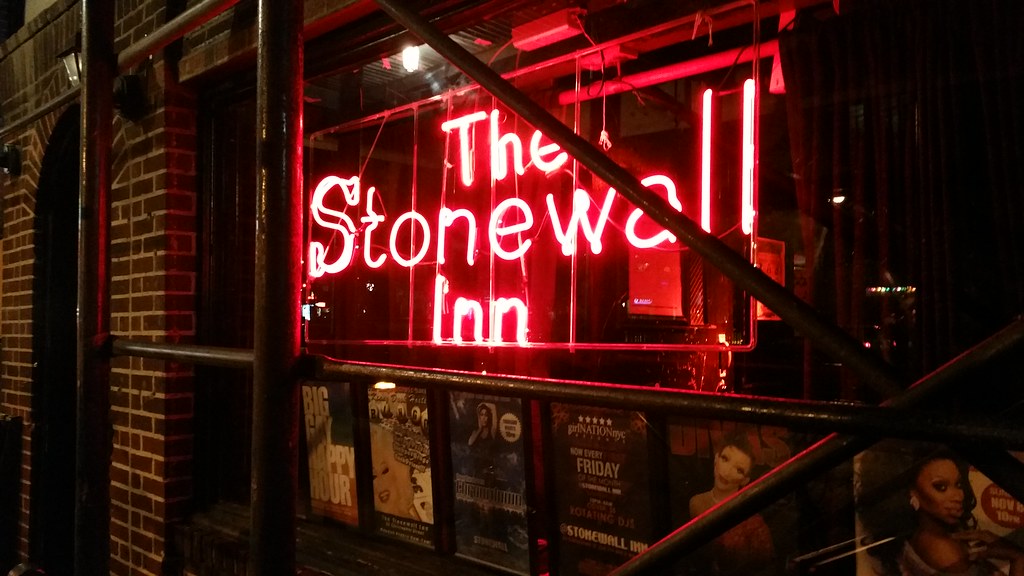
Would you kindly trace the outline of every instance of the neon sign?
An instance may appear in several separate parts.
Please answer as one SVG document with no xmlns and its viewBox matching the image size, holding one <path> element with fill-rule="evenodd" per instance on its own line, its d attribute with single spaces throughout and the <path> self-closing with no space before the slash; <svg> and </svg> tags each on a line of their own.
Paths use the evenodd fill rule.
<svg viewBox="0 0 1024 576">
<path fill-rule="evenodd" d="M 531 197 L 519 195 L 516 179 L 533 176 L 544 188 L 544 179 L 569 170 L 570 156 L 537 129 L 524 138 L 507 126 L 499 109 L 469 113 L 440 122 L 436 135 L 451 144 L 452 160 L 444 159 L 444 167 L 457 174 L 456 192 L 425 208 L 417 208 L 415 201 L 402 213 L 389 209 L 387 198 L 402 198 L 382 181 L 353 173 L 320 177 L 310 197 L 312 235 L 305 260 L 310 280 L 356 274 L 364 271 L 431 268 L 429 340 L 435 344 L 526 345 L 537 343 L 531 337 L 529 296 L 519 293 L 502 294 L 493 274 L 497 262 L 524 265 L 539 250 L 570 260 L 601 255 L 609 242 L 640 252 L 673 251 L 677 253 L 684 249 L 672 233 L 654 224 L 613 189 L 596 181 L 586 185 L 574 180 L 570 199 L 555 179 L 553 187 Z M 677 212 L 693 214 L 705 231 L 714 233 L 712 111 L 713 93 L 709 89 L 702 94 L 699 157 L 699 193 L 695 196 L 683 194 L 683 183 L 668 173 L 646 174 L 640 183 L 665 198 Z M 742 147 L 737 161 L 742 186 L 738 191 L 742 234 L 749 237 L 754 231 L 754 88 L 751 80 L 745 84 L 742 109 Z M 452 289 L 456 279 L 443 269 L 453 266 L 466 270 L 490 266 L 489 291 L 483 298 Z M 486 208 L 468 192 L 486 186 L 493 190 Z M 492 194 L 498 185 L 517 189 L 506 197 Z M 653 297 L 637 296 L 630 299 L 636 306 L 653 303 Z M 612 214 L 626 214 L 617 224 Z M 479 168 L 489 169 L 486 177 Z"/>
</svg>

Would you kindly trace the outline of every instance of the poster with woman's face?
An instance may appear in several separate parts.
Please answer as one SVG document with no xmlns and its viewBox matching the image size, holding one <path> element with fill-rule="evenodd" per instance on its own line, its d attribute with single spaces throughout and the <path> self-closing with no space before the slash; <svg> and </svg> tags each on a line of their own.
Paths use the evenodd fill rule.
<svg viewBox="0 0 1024 576">
<path fill-rule="evenodd" d="M 886 441 L 859 455 L 854 462 L 854 486 L 857 505 L 857 576 L 928 576 L 948 573 L 975 576 L 1024 575 L 1024 506 L 973 467 L 957 453 L 942 445 L 916 442 Z"/>
<path fill-rule="evenodd" d="M 530 569 L 530 551 L 527 519 L 524 427 L 521 400 L 453 391 L 450 395 L 449 412 L 451 427 L 451 455 L 454 478 L 454 501 L 456 554 L 518 574 L 528 574 Z"/>
<path fill-rule="evenodd" d="M 673 527 L 681 526 L 733 495 L 763 474 L 791 457 L 802 443 L 786 428 L 737 422 L 697 419 L 671 419 L 668 423 L 670 499 Z M 786 557 L 797 549 L 798 508 L 791 494 L 761 512 L 750 517 L 695 553 L 680 561 L 675 573 L 697 576 L 754 575 L 787 575 Z"/>
<path fill-rule="evenodd" d="M 428 427 L 428 412 L 425 390 L 399 387 L 385 390 L 370 388 L 368 401 L 372 475 L 372 488 L 375 516 L 375 528 L 378 533 L 425 546 L 432 546 L 434 541 L 432 485 Z"/>
</svg>

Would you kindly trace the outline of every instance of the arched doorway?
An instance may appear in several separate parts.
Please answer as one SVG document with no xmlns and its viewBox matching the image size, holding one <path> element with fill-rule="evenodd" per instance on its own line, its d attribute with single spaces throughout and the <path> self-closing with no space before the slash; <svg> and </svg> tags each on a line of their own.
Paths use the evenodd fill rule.
<svg viewBox="0 0 1024 576">
<path fill-rule="evenodd" d="M 29 547 L 30 557 L 52 574 L 72 574 L 74 553 L 76 398 L 78 221 L 80 122 L 79 106 L 73 106 L 63 114 L 55 126 L 43 158 L 36 201 L 35 252 L 33 303 L 32 461 Z"/>
</svg>

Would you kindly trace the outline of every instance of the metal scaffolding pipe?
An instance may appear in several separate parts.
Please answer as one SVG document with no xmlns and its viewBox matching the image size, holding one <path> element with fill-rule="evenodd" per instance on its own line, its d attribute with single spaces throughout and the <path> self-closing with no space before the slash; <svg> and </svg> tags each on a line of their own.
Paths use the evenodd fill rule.
<svg viewBox="0 0 1024 576">
<path fill-rule="evenodd" d="M 76 454 L 75 556 L 74 573 L 78 576 L 105 576 L 109 574 L 110 538 L 110 475 L 112 430 L 110 421 L 109 380 L 110 370 L 109 357 L 104 348 L 109 336 L 110 293 L 109 244 L 109 211 L 111 176 L 111 149 L 113 110 L 112 83 L 114 76 L 113 38 L 114 0 L 82 0 L 82 58 L 84 63 L 82 79 L 81 138 L 79 203 L 76 383 L 77 387 Z"/>
<path fill-rule="evenodd" d="M 717 506 L 696 517 L 614 571 L 611 576 L 637 576 L 647 574 L 659 574 L 664 566 L 710 542 L 744 519 L 762 510 L 814 477 L 845 461 L 874 444 L 878 437 L 850 437 L 833 434 L 786 461 L 726 499 Z M 919 405 L 963 379 L 996 357 L 1020 347 L 1024 337 L 1024 321 L 1019 320 L 920 380 L 905 393 L 882 405 L 904 409 Z M 1001 475 L 1005 482 L 1001 487 L 1019 500 L 1024 498 L 1024 476 L 1020 470 L 1023 465 L 1004 452 L 983 450 L 983 459 L 990 455 L 992 460 L 980 461 L 970 454 L 971 461 L 987 475 L 1000 473 L 995 467 L 1006 470 Z"/>
<path fill-rule="evenodd" d="M 117 65 L 120 73 L 128 72 L 133 67 L 186 34 L 204 24 L 229 8 L 237 4 L 238 0 L 205 0 L 189 8 L 156 30 L 118 54 Z"/>
<path fill-rule="evenodd" d="M 935 412 L 909 411 L 890 407 L 865 406 L 737 395 L 726 395 L 639 386 L 475 374 L 468 372 L 411 368 L 319 359 L 315 369 L 316 378 L 341 381 L 355 377 L 378 381 L 393 381 L 421 387 L 562 402 L 629 410 L 649 411 L 684 417 L 695 417 L 787 426 L 791 428 L 824 433 L 834 432 L 953 443 L 962 442 L 985 442 L 1008 449 L 1024 446 L 1024 430 L 1013 420 L 984 417 L 953 416 Z"/>
<path fill-rule="evenodd" d="M 112 344 L 112 354 L 116 356 L 133 356 L 160 359 L 198 365 L 234 368 L 251 369 L 253 365 L 253 350 L 248 350 L 222 347 L 140 341 L 114 337 Z"/>
<path fill-rule="evenodd" d="M 118 73 L 128 72 L 132 67 L 186 34 L 204 24 L 224 11 L 236 4 L 239 0 L 204 0 L 179 15 L 155 31 L 118 54 Z M 81 86 L 74 86 L 48 102 L 35 109 L 29 114 L 0 129 L 0 142 L 35 121 L 77 100 L 81 91 Z"/>
<path fill-rule="evenodd" d="M 257 80 L 257 176 L 253 386 L 251 524 L 248 569 L 249 576 L 278 576 L 295 573 L 296 539 L 296 500 L 298 477 L 298 386 L 300 350 L 302 167 L 303 2 L 258 1 Z"/>
<path fill-rule="evenodd" d="M 664 199 L 642 185 L 636 177 L 612 161 L 597 147 L 578 135 L 526 95 L 399 0 L 377 0 L 377 4 L 387 13 L 500 100 L 513 111 L 541 131 L 655 221 L 660 224 L 771 310 L 832 358 L 857 374 L 863 382 L 890 398 L 905 387 L 891 367 L 845 331 L 820 316 L 817 311 L 754 266 L 718 238 L 703 231 L 698 224 L 678 212 Z"/>
<path fill-rule="evenodd" d="M 692 76 L 752 61 L 754 57 L 754 48 L 749 46 L 729 50 L 658 68 L 593 83 L 583 87 L 579 90 L 566 90 L 558 94 L 558 103 L 563 106 L 633 90 Z M 778 40 L 773 39 L 765 42 L 760 46 L 759 58 L 768 58 L 778 55 Z"/>
</svg>

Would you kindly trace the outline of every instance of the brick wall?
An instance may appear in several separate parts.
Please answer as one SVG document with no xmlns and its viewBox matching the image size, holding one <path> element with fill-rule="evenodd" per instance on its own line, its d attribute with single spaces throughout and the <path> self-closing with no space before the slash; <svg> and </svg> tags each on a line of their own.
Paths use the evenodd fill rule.
<svg viewBox="0 0 1024 576">
<path fill-rule="evenodd" d="M 32 293 L 35 250 L 35 193 L 39 180 L 43 152 L 53 128 L 62 111 L 56 111 L 4 141 L 19 147 L 22 158 L 22 175 L 18 178 L 0 174 L 3 208 L 3 238 L 0 242 L 3 258 L 0 309 L 0 337 L 3 343 L 0 379 L 0 411 L 23 419 L 22 446 L 21 500 L 19 524 L 19 547 L 22 554 L 28 551 L 29 500 L 33 420 L 31 410 L 32 372 Z M 75 1 L 58 1 L 0 45 L 0 108 L 6 125 L 54 98 L 68 88 L 66 76 L 58 65 L 57 56 L 74 36 L 80 22 Z"/>
<path fill-rule="evenodd" d="M 147 88 L 148 114 L 137 122 L 115 119 L 112 147 L 111 234 L 111 331 L 116 336 L 159 341 L 188 342 L 195 334 L 196 204 L 195 151 L 196 98 L 191 91 L 177 84 L 174 72 L 157 56 L 138 67 Z M 110 381 L 113 442 L 111 477 L 111 575 L 178 574 L 168 543 L 169 526 L 186 515 L 192 492 L 192 430 L 193 396 L 191 367 L 168 362 L 120 357 L 113 361 Z M 55 122 L 65 110 L 58 110 L 4 139 L 22 149 L 24 174 L 17 180 L 0 174 L 4 219 L 1 335 L 3 339 L 0 411 L 24 418 L 20 546 L 22 556 L 28 552 L 31 465 L 32 303 L 35 197 L 42 157 Z M 0 47 L 0 109 L 6 122 L 16 121 L 69 88 L 56 55 L 72 44 L 80 23 L 80 7 L 77 2 L 59 1 Z M 117 2 L 116 46 L 120 51 L 165 21 L 164 1 Z"/>
<path fill-rule="evenodd" d="M 145 71 L 152 112 L 139 122 L 118 121 L 120 129 L 114 144 L 116 172 L 112 189 L 111 234 L 111 332 L 135 339 L 188 343 L 195 333 L 196 214 L 195 177 L 195 97 L 177 84 L 168 68 L 158 62 Z M 184 518 L 192 492 L 191 477 L 193 395 L 191 367 L 168 362 L 136 358 L 117 360 L 111 369 L 112 417 L 115 430 L 111 490 L 112 574 L 163 574 L 168 568 L 168 524 Z"/>
<path fill-rule="evenodd" d="M 190 342 L 196 334 L 197 212 L 196 150 L 197 98 L 194 90 L 178 83 L 179 71 L 158 55 L 136 67 L 147 89 L 148 113 L 139 121 L 115 120 L 112 145 L 111 236 L 111 332 L 116 336 L 155 341 Z M 110 381 L 112 438 L 111 489 L 111 573 L 119 575 L 181 574 L 171 537 L 174 525 L 189 513 L 192 500 L 192 467 L 194 399 L 192 367 L 168 362 L 135 358 L 114 358 Z M 3 343 L 0 382 L 0 411 L 24 419 L 20 539 L 22 557 L 29 549 L 32 412 L 33 315 L 32 295 L 35 236 L 36 194 L 44 152 L 55 124 L 67 108 L 51 113 L 3 138 L 23 151 L 23 173 L 18 179 L 0 175 L 4 234 L 2 240 L 2 284 L 0 288 L 0 337 Z M 4 123 L 17 122 L 70 88 L 58 55 L 73 46 L 80 27 L 80 4 L 75 0 L 59 0 L 0 45 L 0 110 Z M 255 43 L 255 1 L 245 0 L 183 40 L 182 76 L 209 78 L 222 69 L 250 65 Z M 151 0 L 116 1 L 115 50 L 123 50 L 167 21 L 166 2 Z M 317 0 L 307 2 L 307 22 L 330 22 L 340 11 L 363 5 L 352 0 Z M 199 0 L 183 0 L 179 4 L 194 5 Z"/>
</svg>

